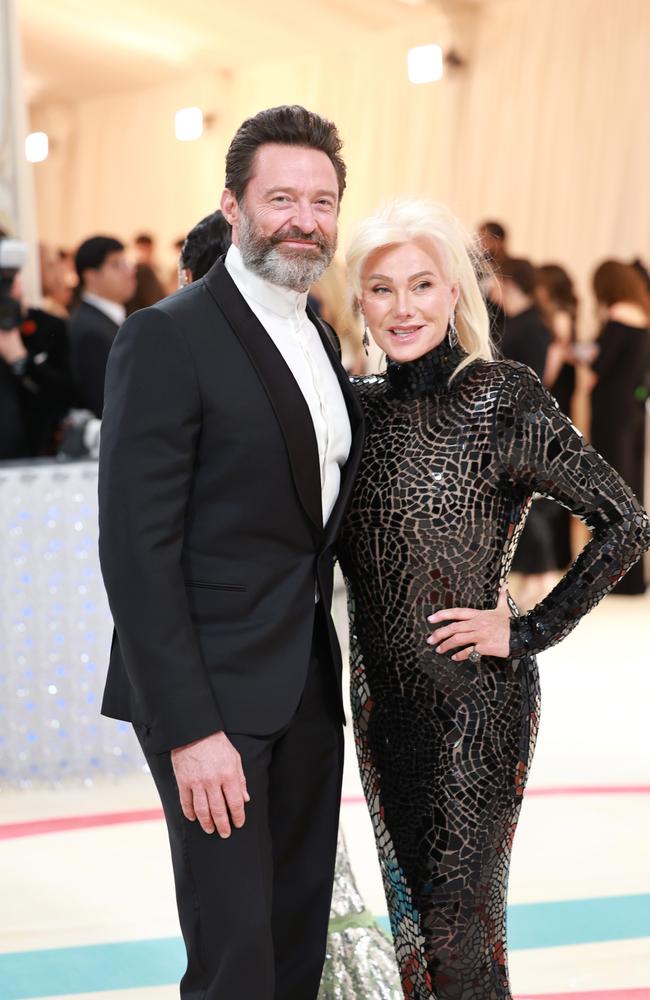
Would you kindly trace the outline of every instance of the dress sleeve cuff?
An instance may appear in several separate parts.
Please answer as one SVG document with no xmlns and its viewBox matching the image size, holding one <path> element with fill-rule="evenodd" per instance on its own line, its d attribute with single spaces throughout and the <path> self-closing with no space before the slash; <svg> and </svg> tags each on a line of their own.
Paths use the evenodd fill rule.
<svg viewBox="0 0 650 1000">
<path fill-rule="evenodd" d="M 539 620 L 530 614 L 519 617 L 512 617 L 510 621 L 510 640 L 509 659 L 517 659 L 535 654 L 551 644 L 545 625 Z"/>
</svg>

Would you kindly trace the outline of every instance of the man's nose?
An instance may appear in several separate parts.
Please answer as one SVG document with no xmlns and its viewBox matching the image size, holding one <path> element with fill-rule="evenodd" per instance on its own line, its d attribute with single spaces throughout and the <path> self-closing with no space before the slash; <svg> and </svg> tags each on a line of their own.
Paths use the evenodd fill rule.
<svg viewBox="0 0 650 1000">
<path fill-rule="evenodd" d="M 303 233 L 308 234 L 312 233 L 316 227 L 316 221 L 312 205 L 308 200 L 301 200 L 296 203 L 294 218 L 294 223 Z"/>
</svg>

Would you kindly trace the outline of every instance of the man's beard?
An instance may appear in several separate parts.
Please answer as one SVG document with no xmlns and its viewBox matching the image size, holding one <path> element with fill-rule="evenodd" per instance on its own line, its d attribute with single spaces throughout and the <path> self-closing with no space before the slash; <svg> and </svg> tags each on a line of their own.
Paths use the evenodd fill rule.
<svg viewBox="0 0 650 1000">
<path fill-rule="evenodd" d="M 240 209 L 239 247 L 245 266 L 262 278 L 274 284 L 300 292 L 308 291 L 309 287 L 320 279 L 332 260 L 337 246 L 336 234 L 330 241 L 320 232 L 305 233 L 296 227 L 289 227 L 268 237 L 261 235 L 244 210 Z M 316 247 L 302 250 L 279 246 L 288 239 L 310 240 Z"/>
</svg>

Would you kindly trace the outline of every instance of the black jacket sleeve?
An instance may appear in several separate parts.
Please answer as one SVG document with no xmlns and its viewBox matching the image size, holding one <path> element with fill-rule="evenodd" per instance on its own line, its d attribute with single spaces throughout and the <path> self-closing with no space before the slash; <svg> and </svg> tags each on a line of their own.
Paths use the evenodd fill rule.
<svg viewBox="0 0 650 1000">
<path fill-rule="evenodd" d="M 111 345 L 105 334 L 98 330 L 90 329 L 84 331 L 84 336 L 72 342 L 72 359 L 81 397 L 85 406 L 94 413 L 95 417 L 102 418 L 103 412 L 105 373 Z"/>
<path fill-rule="evenodd" d="M 224 728 L 208 679 L 189 612 L 181 565 L 185 512 L 192 483 L 196 447 L 201 425 L 201 400 L 194 365 L 184 336 L 165 312 L 154 307 L 136 313 L 121 327 L 109 359 L 101 437 L 99 479 L 100 561 L 125 667 L 144 717 L 150 727 L 149 745 L 155 753 L 188 743 Z"/>
<path fill-rule="evenodd" d="M 592 537 L 557 586 L 526 615 L 511 620 L 510 658 L 515 658 L 544 650 L 564 638 L 576 625 L 582 616 L 600 601 L 650 546 L 650 523 L 647 515 L 622 479 L 582 437 L 531 371 L 516 368 L 503 384 L 495 414 L 496 443 L 505 478 L 530 493 L 538 492 L 561 503 L 584 521 L 591 531 Z"/>
</svg>

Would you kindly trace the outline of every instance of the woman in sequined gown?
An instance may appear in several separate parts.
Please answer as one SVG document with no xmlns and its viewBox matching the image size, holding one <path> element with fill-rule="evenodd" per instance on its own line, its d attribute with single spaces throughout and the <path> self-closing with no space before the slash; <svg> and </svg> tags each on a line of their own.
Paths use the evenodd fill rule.
<svg viewBox="0 0 650 1000">
<path fill-rule="evenodd" d="M 398 201 L 362 224 L 347 256 L 352 282 L 370 332 L 389 359 L 386 373 L 356 380 L 367 422 L 366 452 L 338 549 L 348 584 L 351 615 L 351 674 L 353 715 L 362 779 L 374 827 L 404 996 L 421 1000 L 510 1000 L 504 923 L 510 851 L 536 735 L 539 716 L 539 684 L 535 654 L 563 638 L 650 544 L 649 521 L 622 480 L 579 435 L 530 369 L 510 361 L 491 362 L 486 314 L 459 224 L 442 206 Z M 533 491 L 555 498 L 583 519 L 593 532 L 590 542 L 554 590 L 528 614 L 520 618 L 502 589 Z"/>
</svg>

